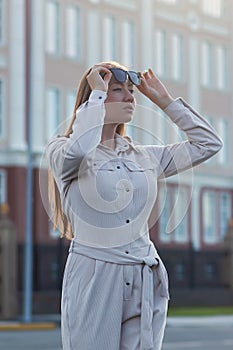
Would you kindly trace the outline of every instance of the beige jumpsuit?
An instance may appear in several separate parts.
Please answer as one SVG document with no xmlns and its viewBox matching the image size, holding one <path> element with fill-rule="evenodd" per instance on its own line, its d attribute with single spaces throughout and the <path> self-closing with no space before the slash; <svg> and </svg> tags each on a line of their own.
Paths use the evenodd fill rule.
<svg viewBox="0 0 233 350">
<path fill-rule="evenodd" d="M 56 137 L 51 140 L 47 148 L 48 159 L 61 195 L 63 209 L 70 221 L 75 235 L 71 245 L 64 275 L 62 297 L 62 338 L 64 350 L 160 350 L 164 333 L 169 295 L 168 290 L 168 282 L 166 270 L 149 236 L 148 219 L 157 195 L 157 179 L 163 176 L 170 176 L 205 161 L 221 149 L 222 144 L 214 129 L 196 112 L 180 98 L 173 102 L 164 110 L 170 118 L 187 136 L 187 141 L 165 146 L 151 145 L 136 145 L 130 140 L 117 135 L 115 139 L 116 146 L 114 151 L 100 143 L 105 112 L 104 101 L 107 93 L 97 90 L 92 92 L 88 102 L 82 105 L 77 112 L 77 117 L 70 137 Z"/>
</svg>

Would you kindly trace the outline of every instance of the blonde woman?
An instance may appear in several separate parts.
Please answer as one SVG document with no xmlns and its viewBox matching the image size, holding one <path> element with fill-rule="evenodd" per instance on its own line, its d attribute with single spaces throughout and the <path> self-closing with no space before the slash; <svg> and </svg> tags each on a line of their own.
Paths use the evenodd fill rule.
<svg viewBox="0 0 233 350">
<path fill-rule="evenodd" d="M 151 69 L 143 73 L 134 72 L 115 62 L 98 63 L 86 72 L 80 82 L 73 117 L 66 133 L 51 140 L 47 147 L 50 170 L 49 187 L 51 205 L 54 215 L 54 224 L 60 228 L 62 235 L 72 240 L 64 274 L 62 294 L 62 341 L 64 350 L 161 350 L 164 333 L 169 296 L 166 270 L 149 236 L 149 231 L 147 221 L 157 196 L 157 179 L 163 176 L 167 177 L 199 164 L 211 157 L 221 149 L 222 144 L 214 129 L 181 98 L 174 99 L 156 76 Z M 187 140 L 176 144 L 163 146 L 153 145 L 137 145 L 125 135 L 125 124 L 132 120 L 135 108 L 134 92 L 135 88 L 163 110 L 176 125 L 187 134 Z"/>
</svg>

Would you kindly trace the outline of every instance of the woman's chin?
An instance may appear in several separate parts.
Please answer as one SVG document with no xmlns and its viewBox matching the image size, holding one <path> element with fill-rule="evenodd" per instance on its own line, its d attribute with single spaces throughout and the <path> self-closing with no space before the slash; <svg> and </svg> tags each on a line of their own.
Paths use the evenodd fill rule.
<svg viewBox="0 0 233 350">
<path fill-rule="evenodd" d="M 105 119 L 104 123 L 107 124 L 122 124 L 131 122 L 133 118 L 133 115 L 131 114 L 127 114 L 129 115 L 125 115 L 120 118 L 116 118 L 112 119 L 105 118 Z"/>
</svg>

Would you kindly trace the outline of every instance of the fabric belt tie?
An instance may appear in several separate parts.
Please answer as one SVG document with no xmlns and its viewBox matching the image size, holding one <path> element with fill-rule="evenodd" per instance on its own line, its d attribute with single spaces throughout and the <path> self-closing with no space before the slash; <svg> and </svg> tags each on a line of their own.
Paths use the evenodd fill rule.
<svg viewBox="0 0 233 350">
<path fill-rule="evenodd" d="M 141 325 L 140 323 L 141 341 L 140 350 L 153 350 L 153 330 L 152 326 L 153 320 L 154 288 L 153 269 L 156 268 L 161 284 L 161 296 L 169 299 L 168 282 L 166 270 L 157 252 L 152 243 L 150 244 L 148 256 L 140 257 L 130 254 L 131 253 L 126 254 L 122 251 L 115 248 L 97 248 L 91 247 L 78 243 L 73 240 L 71 243 L 69 251 L 75 253 L 97 260 L 123 265 L 134 265 L 139 264 L 144 265 L 142 269 L 142 274 L 143 278 L 142 283 L 142 292 L 141 315 Z"/>
</svg>

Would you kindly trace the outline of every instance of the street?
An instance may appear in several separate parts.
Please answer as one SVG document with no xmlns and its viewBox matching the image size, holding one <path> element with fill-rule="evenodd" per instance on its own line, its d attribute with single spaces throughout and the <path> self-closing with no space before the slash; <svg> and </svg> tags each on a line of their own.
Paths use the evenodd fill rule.
<svg viewBox="0 0 233 350">
<path fill-rule="evenodd" d="M 165 334 L 164 344 L 162 350 L 213 350 L 228 350 L 233 349 L 233 331 L 232 325 L 227 326 L 225 324 L 221 326 L 217 325 L 211 325 L 206 326 L 190 326 L 192 325 L 185 326 L 167 327 Z"/>
<path fill-rule="evenodd" d="M 168 322 L 165 334 L 164 344 L 162 350 L 220 350 L 228 350 L 233 349 L 233 323 L 232 318 L 217 322 L 216 323 L 214 318 L 210 318 L 203 323 L 199 323 L 197 318 L 194 322 L 176 321 Z M 36 331 L 28 330 L 30 331 L 0 331 L 0 350 L 61 350 L 61 342 L 60 329 L 59 327 L 54 330 Z M 99 349 L 92 349 L 95 350 L 101 350 Z"/>
</svg>

